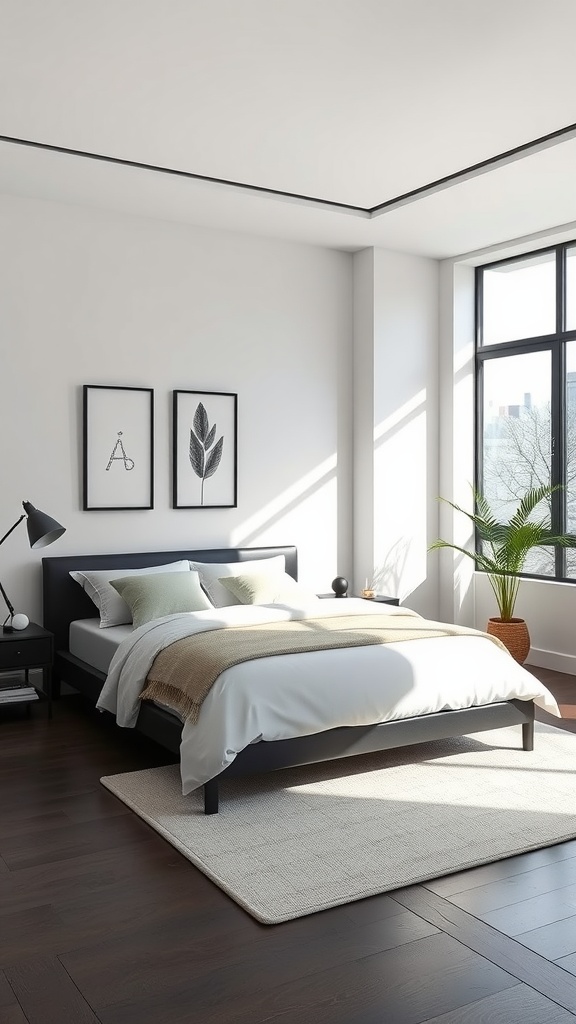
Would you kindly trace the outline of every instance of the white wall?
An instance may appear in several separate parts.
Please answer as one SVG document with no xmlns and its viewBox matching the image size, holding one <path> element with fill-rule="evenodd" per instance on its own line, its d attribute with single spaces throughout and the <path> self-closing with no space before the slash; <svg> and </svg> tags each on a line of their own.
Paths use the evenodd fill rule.
<svg viewBox="0 0 576 1024">
<path fill-rule="evenodd" d="M 324 592 L 337 572 L 348 576 L 356 589 L 376 574 L 379 589 L 396 593 L 423 613 L 483 627 L 494 606 L 485 577 L 472 575 L 468 560 L 426 550 L 436 535 L 467 542 L 465 521 L 454 519 L 436 499 L 439 494 L 465 503 L 473 476 L 473 268 L 469 265 L 438 262 L 373 248 L 352 255 L 324 249 L 186 227 L 71 206 L 0 196 L 0 420 L 3 446 L 0 497 L 0 537 L 18 517 L 24 497 L 68 526 L 63 539 L 45 552 L 30 552 L 23 523 L 0 548 L 0 577 L 16 607 L 38 620 L 41 616 L 40 555 L 237 544 L 296 543 L 300 552 L 301 579 Z M 82 512 L 81 390 L 84 383 L 150 386 L 156 390 L 156 488 L 154 511 Z M 239 496 L 237 509 L 172 510 L 170 506 L 171 482 L 170 420 L 172 389 L 225 390 L 239 393 Z M 531 662 L 576 672 L 576 586 L 528 581 L 521 583 L 517 612 L 527 618 L 532 638 Z"/>
<path fill-rule="evenodd" d="M 474 475 L 474 269 L 468 266 L 453 265 L 451 261 L 444 261 L 440 268 L 440 346 L 439 365 L 440 387 L 440 482 L 439 495 L 442 499 L 439 504 L 439 537 L 462 547 L 473 547 L 473 538 L 466 517 L 454 513 L 446 501 L 452 502 L 463 508 L 471 508 Z M 433 552 L 439 568 L 440 588 L 440 620 L 471 625 L 475 620 L 474 588 L 473 584 L 474 562 L 465 556 L 449 550 Z"/>
<path fill-rule="evenodd" d="M 353 369 L 353 495 L 353 557 L 355 576 L 352 589 L 357 591 L 363 588 L 367 577 L 371 584 L 374 573 L 374 398 L 375 328 L 375 248 L 367 248 L 354 254 L 353 268 L 354 324 Z"/>
<path fill-rule="evenodd" d="M 407 604 L 432 618 L 438 614 L 438 567 L 436 558 L 428 555 L 428 546 L 438 533 L 438 365 L 439 263 L 434 260 L 374 248 L 354 255 L 355 338 L 354 429 L 355 474 L 354 539 L 356 588 L 364 586 L 366 578 L 374 582 L 378 591 L 398 596 Z"/>
<path fill-rule="evenodd" d="M 76 207 L 0 196 L 0 306 L 2 310 L 0 400 L 3 449 L 0 497 L 0 537 L 21 513 L 21 499 L 28 499 L 68 527 L 63 539 L 43 553 L 29 551 L 24 523 L 0 548 L 0 577 L 16 608 L 40 620 L 40 555 L 246 544 L 295 543 L 299 547 L 301 579 L 325 592 L 336 572 L 351 573 L 351 364 L 352 328 L 351 255 L 335 251 L 184 227 Z M 84 383 L 146 386 L 155 388 L 156 505 L 153 511 L 81 512 L 82 450 L 81 391 Z M 170 422 L 172 389 L 237 391 L 239 400 L 238 505 L 236 509 L 173 510 L 170 506 L 171 480 Z"/>
</svg>

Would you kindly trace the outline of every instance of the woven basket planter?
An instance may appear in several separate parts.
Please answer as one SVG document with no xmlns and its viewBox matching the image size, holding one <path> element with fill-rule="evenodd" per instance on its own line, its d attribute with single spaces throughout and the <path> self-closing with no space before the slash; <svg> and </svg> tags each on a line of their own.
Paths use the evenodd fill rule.
<svg viewBox="0 0 576 1024">
<path fill-rule="evenodd" d="M 520 618 L 515 618 L 505 621 L 497 617 L 488 619 L 487 632 L 497 637 L 507 648 L 513 657 L 518 663 L 523 664 L 527 657 L 530 649 L 530 636 L 525 620 Z"/>
</svg>

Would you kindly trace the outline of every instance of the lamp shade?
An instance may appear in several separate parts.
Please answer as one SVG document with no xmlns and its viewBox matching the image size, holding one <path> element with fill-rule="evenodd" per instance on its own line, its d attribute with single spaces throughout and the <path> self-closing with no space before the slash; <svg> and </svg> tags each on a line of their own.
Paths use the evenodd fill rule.
<svg viewBox="0 0 576 1024">
<path fill-rule="evenodd" d="M 40 548 L 48 545 L 55 541 L 65 532 L 65 528 L 54 519 L 42 511 L 37 509 L 29 501 L 24 501 L 22 504 L 27 517 L 27 526 L 29 541 L 31 548 Z"/>
</svg>

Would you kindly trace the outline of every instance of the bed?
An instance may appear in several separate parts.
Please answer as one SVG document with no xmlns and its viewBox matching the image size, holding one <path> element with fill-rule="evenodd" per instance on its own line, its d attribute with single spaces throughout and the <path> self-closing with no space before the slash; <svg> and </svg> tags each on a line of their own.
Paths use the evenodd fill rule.
<svg viewBox="0 0 576 1024">
<path fill-rule="evenodd" d="M 259 726 L 223 758 L 219 749 L 210 752 L 203 774 L 188 780 L 187 791 L 203 785 L 205 814 L 218 812 L 220 779 L 224 776 L 253 774 L 519 724 L 524 750 L 533 750 L 535 703 L 558 715 L 557 703 L 547 689 L 505 653 L 483 638 L 461 638 L 460 651 L 465 653 L 464 661 L 454 661 L 454 646 L 445 647 L 446 639 L 420 640 L 388 645 L 387 657 L 394 654 L 396 667 L 404 671 L 409 663 L 412 692 L 424 688 L 427 694 L 424 702 L 402 705 L 406 692 L 386 720 L 368 721 L 370 713 L 331 712 L 330 686 L 349 696 L 362 688 L 370 672 L 356 669 L 384 656 L 380 648 L 316 652 L 284 656 L 282 664 L 306 666 L 309 672 L 323 660 L 318 687 L 324 687 L 322 700 L 312 701 L 314 679 L 309 679 L 304 690 L 296 691 L 313 725 L 287 724 L 268 731 Z M 69 573 L 126 570 L 146 573 L 184 561 L 216 565 L 236 563 L 241 574 L 243 563 L 282 558 L 286 573 L 297 581 L 297 552 L 294 546 L 261 547 L 48 557 L 42 558 L 44 625 L 55 635 L 54 697 L 58 696 L 61 682 L 69 685 L 97 705 L 110 681 L 110 658 L 115 649 L 136 648 L 141 633 L 159 634 L 160 626 L 173 628 L 184 616 L 173 615 L 135 630 L 129 625 L 115 627 L 119 632 L 99 628 L 98 613 L 92 600 Z M 184 760 L 184 753 L 218 731 L 217 723 L 201 732 L 210 715 L 218 715 L 221 695 L 215 685 L 194 727 L 158 701 L 138 700 L 134 728 Z M 338 618 L 345 610 L 351 614 L 404 612 L 380 605 L 378 609 L 359 599 L 333 600 L 319 601 L 311 611 L 290 609 L 281 604 L 252 609 L 241 606 L 235 611 L 219 610 L 218 625 L 320 616 Z M 468 643 L 485 644 L 489 665 L 498 667 L 484 687 L 466 680 L 479 671 L 475 651 Z M 281 663 L 270 657 L 232 669 L 243 672 L 242 685 L 250 686 L 249 677 L 261 686 L 270 665 Z M 445 675 L 453 696 L 435 694 Z M 187 618 L 214 619 L 213 608 Z M 462 679 L 462 694 L 453 699 L 459 671 Z M 318 721 L 319 707 L 326 708 L 326 720 Z M 425 713 L 412 713 L 411 707 L 425 707 Z M 502 686 L 491 678 L 503 674 Z M 76 647 L 78 633 L 83 636 L 81 648 Z M 395 680 L 390 677 L 389 686 L 394 690 Z M 250 720 L 250 709 L 242 716 Z M 303 686 L 301 671 L 298 685 Z"/>
</svg>

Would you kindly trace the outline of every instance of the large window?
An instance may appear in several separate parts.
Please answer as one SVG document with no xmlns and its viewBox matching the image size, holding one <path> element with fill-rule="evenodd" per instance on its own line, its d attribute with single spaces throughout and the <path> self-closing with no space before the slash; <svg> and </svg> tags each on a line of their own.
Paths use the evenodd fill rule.
<svg viewBox="0 0 576 1024">
<path fill-rule="evenodd" d="M 476 276 L 477 484 L 504 523 L 528 488 L 542 484 L 563 484 L 563 488 L 554 495 L 549 509 L 554 533 L 576 532 L 576 243 L 569 243 L 477 268 Z M 576 581 L 576 549 L 539 548 L 530 553 L 526 566 L 526 574 Z"/>
</svg>

